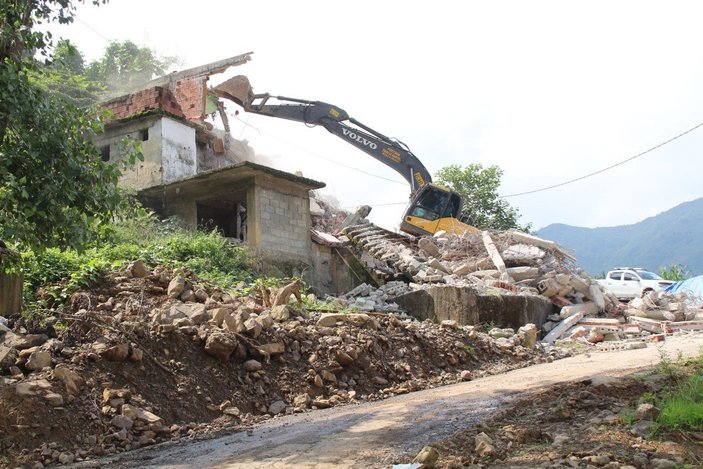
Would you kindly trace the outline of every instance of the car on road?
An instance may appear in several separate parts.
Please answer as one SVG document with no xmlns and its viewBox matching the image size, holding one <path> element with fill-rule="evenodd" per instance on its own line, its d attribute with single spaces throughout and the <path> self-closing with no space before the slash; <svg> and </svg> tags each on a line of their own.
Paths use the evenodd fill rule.
<svg viewBox="0 0 703 469">
<path fill-rule="evenodd" d="M 608 272 L 605 279 L 598 280 L 608 291 L 620 299 L 630 299 L 643 296 L 650 291 L 662 291 L 676 282 L 666 280 L 654 273 L 642 268 L 624 267 L 618 267 Z"/>
</svg>

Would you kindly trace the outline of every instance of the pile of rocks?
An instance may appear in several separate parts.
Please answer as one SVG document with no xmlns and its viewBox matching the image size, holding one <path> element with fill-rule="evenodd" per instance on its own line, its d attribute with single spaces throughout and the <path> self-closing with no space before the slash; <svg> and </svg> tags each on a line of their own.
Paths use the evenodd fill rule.
<svg viewBox="0 0 703 469">
<path fill-rule="evenodd" d="M 274 289 L 259 288 L 242 295 L 207 289 L 190 273 L 160 267 L 152 271 L 141 262 L 135 262 L 108 277 L 93 291 L 76 292 L 61 316 L 62 327 L 56 327 L 57 317 L 36 325 L 19 318 L 10 318 L 0 333 L 0 427 L 13 429 L 0 440 L 0 451 L 15 455 L 24 448 L 26 458 L 46 464 L 58 462 L 68 463 L 232 425 L 246 425 L 281 414 L 301 412 L 362 400 L 377 399 L 554 359 L 535 346 L 531 331 L 493 331 L 490 335 L 446 320 L 442 325 L 394 314 L 305 311 L 295 299 L 299 294 L 297 282 Z M 380 289 L 362 287 L 356 292 L 381 303 L 408 285 L 390 283 Z"/>
</svg>

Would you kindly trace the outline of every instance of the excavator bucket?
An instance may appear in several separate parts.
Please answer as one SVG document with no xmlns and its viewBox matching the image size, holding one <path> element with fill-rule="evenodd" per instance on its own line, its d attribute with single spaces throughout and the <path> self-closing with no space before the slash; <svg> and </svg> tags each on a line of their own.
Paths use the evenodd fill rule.
<svg viewBox="0 0 703 469">
<path fill-rule="evenodd" d="M 242 75 L 238 75 L 216 86 L 213 90 L 216 96 L 230 100 L 238 104 L 246 109 L 250 105 L 254 98 L 254 94 L 248 78 Z"/>
</svg>

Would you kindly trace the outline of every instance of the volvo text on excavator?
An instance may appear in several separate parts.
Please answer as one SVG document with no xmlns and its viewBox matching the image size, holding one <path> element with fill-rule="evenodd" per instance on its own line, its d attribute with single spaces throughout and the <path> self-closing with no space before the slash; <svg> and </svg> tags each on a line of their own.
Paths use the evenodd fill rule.
<svg viewBox="0 0 703 469">
<path fill-rule="evenodd" d="M 423 164 L 402 142 L 385 136 L 351 117 L 339 107 L 319 101 L 310 101 L 267 94 L 254 94 L 248 78 L 240 75 L 232 78 L 214 88 L 214 93 L 219 97 L 232 100 L 248 112 L 291 120 L 313 125 L 321 125 L 330 132 L 395 170 L 410 184 L 411 190 L 410 202 L 400 225 L 400 230 L 413 235 L 432 235 L 437 232 L 443 230 L 450 234 L 461 234 L 467 231 L 475 232 L 479 230 L 457 219 L 462 209 L 462 199 L 457 193 L 431 183 L 431 176 Z"/>
</svg>

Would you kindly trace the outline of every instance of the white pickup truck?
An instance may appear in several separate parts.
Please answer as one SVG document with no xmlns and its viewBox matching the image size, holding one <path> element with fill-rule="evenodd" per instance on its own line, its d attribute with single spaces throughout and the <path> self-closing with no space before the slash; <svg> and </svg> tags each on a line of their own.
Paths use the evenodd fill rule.
<svg viewBox="0 0 703 469">
<path fill-rule="evenodd" d="M 650 291 L 661 291 L 676 282 L 665 280 L 655 273 L 640 268 L 622 267 L 618 267 L 608 272 L 605 279 L 599 279 L 598 282 L 606 288 L 611 293 L 620 299 L 631 299 L 636 297 L 640 297 Z"/>
</svg>

